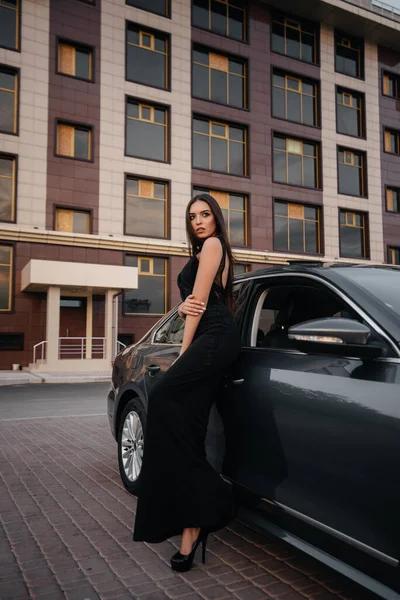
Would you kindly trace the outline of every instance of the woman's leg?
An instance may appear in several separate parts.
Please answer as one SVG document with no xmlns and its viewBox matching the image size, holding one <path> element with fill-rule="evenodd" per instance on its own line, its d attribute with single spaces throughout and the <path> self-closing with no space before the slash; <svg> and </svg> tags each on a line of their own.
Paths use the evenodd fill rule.
<svg viewBox="0 0 400 600">
<path fill-rule="evenodd" d="M 184 555 L 188 555 L 192 551 L 193 545 L 197 538 L 200 533 L 200 528 L 186 528 L 183 530 L 180 549 L 180 553 Z"/>
</svg>

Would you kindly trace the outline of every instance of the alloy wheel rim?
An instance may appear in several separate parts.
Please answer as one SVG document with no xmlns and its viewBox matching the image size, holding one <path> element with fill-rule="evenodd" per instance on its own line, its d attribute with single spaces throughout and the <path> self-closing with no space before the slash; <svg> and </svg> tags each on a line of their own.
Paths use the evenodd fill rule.
<svg viewBox="0 0 400 600">
<path fill-rule="evenodd" d="M 142 424 L 139 415 L 134 411 L 130 411 L 126 416 L 123 426 L 121 440 L 121 449 L 120 449 L 124 472 L 129 481 L 134 482 L 138 479 L 142 466 L 144 441 Z"/>
</svg>

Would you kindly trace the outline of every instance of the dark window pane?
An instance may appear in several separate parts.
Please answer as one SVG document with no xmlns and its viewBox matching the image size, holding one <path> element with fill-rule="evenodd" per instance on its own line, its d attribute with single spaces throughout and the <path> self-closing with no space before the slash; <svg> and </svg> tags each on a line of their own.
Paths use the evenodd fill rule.
<svg viewBox="0 0 400 600">
<path fill-rule="evenodd" d="M 165 260 L 161 258 L 155 258 L 153 259 L 154 273 L 157 274 L 161 274 L 161 275 L 165 274 Z"/>
<path fill-rule="evenodd" d="M 355 136 L 359 136 L 358 117 L 358 112 L 356 109 L 348 107 L 342 105 L 338 105 L 337 110 L 337 124 L 338 132 L 344 134 Z"/>
<path fill-rule="evenodd" d="M 245 149 L 244 144 L 239 143 L 230 141 L 229 143 L 230 155 L 230 159 L 229 172 L 233 174 L 242 175 L 244 174 L 244 153 Z"/>
<path fill-rule="evenodd" d="M 363 231 L 361 228 L 342 225 L 340 228 L 340 252 L 341 256 L 352 258 L 364 258 L 363 247 Z"/>
<path fill-rule="evenodd" d="M 90 217 L 88 213 L 82 212 L 73 212 L 73 233 L 89 233 L 89 219 Z"/>
<path fill-rule="evenodd" d="M 306 221 L 305 224 L 305 252 L 310 253 L 318 253 L 319 250 L 318 245 L 318 223 L 314 222 Z"/>
<path fill-rule="evenodd" d="M 315 220 L 317 217 L 317 209 L 312 207 L 309 207 L 305 206 L 304 209 L 304 217 L 307 219 L 311 219 Z"/>
<path fill-rule="evenodd" d="M 303 151 L 304 155 L 309 156 L 315 156 L 316 152 L 315 147 L 313 144 L 303 143 Z"/>
<path fill-rule="evenodd" d="M 3 7 L 0 6 L 0 45 L 12 49 L 17 49 L 16 27 L 17 11 Z"/>
<path fill-rule="evenodd" d="M 227 153 L 227 142 L 224 140 L 216 138 L 211 138 L 211 169 L 217 171 L 228 172 Z"/>
<path fill-rule="evenodd" d="M 315 62 L 315 55 L 314 48 L 315 40 L 314 36 L 303 32 L 302 35 L 302 60 L 306 62 L 313 63 Z"/>
<path fill-rule="evenodd" d="M 276 215 L 283 216 L 287 216 L 288 214 L 288 206 L 286 202 L 280 202 L 276 201 L 274 207 L 274 214 Z"/>
<path fill-rule="evenodd" d="M 145 85 L 155 86 L 164 88 L 166 87 L 165 76 L 165 67 L 166 59 L 165 55 L 134 46 L 128 45 L 127 50 L 127 76 L 128 80 L 138 82 Z"/>
<path fill-rule="evenodd" d="M 136 103 L 128 102 L 127 107 L 127 115 L 130 117 L 134 118 L 138 118 L 139 116 L 139 107 L 138 103 Z"/>
<path fill-rule="evenodd" d="M 154 197 L 160 199 L 165 199 L 166 197 L 166 185 L 164 184 L 158 183 L 154 183 Z"/>
<path fill-rule="evenodd" d="M 244 79 L 230 74 L 229 79 L 229 105 L 236 107 L 243 108 L 244 106 L 244 89 L 243 91 L 244 83 Z"/>
<path fill-rule="evenodd" d="M 0 88 L 2 88 L 8 90 L 14 90 L 15 88 L 15 74 L 6 72 L 0 72 Z"/>
<path fill-rule="evenodd" d="M 302 98 L 303 108 L 303 114 L 302 123 L 309 125 L 316 125 L 315 118 L 315 102 L 313 97 L 305 95 L 304 94 Z"/>
<path fill-rule="evenodd" d="M 139 275 L 138 280 L 138 289 L 125 293 L 125 313 L 144 313 L 163 314 L 165 310 L 165 278 L 161 276 L 153 276 Z"/>
<path fill-rule="evenodd" d="M 227 75 L 225 72 L 213 69 L 211 69 L 211 101 L 227 104 Z"/>
<path fill-rule="evenodd" d="M 12 179 L 8 178 L 0 177 L 0 220 L 11 220 L 12 214 L 12 204 L 13 184 Z"/>
<path fill-rule="evenodd" d="M 138 265 L 138 257 L 134 255 L 126 255 L 125 260 L 125 265 L 128 266 L 137 267 Z"/>
<path fill-rule="evenodd" d="M 361 195 L 360 174 L 360 169 L 349 165 L 339 164 L 339 193 L 344 194 L 359 196 Z"/>
<path fill-rule="evenodd" d="M 126 0 L 127 4 L 145 10 L 159 14 L 163 16 L 167 16 L 167 0 Z"/>
<path fill-rule="evenodd" d="M 229 128 L 229 136 L 231 140 L 240 141 L 244 141 L 244 129 L 231 126 Z"/>
<path fill-rule="evenodd" d="M 195 64 L 193 66 L 193 77 L 192 81 L 193 89 L 193 96 L 209 100 L 209 68 L 207 67 Z"/>
<path fill-rule="evenodd" d="M 126 230 L 127 234 L 140 235 L 147 236 L 164 237 L 165 233 L 165 202 L 161 201 L 142 198 L 137 198 L 127 197 L 126 206 Z"/>
<path fill-rule="evenodd" d="M 286 182 L 287 178 L 286 171 L 286 153 L 279 151 L 274 151 L 273 167 L 274 175 L 274 180 L 281 182 Z"/>
<path fill-rule="evenodd" d="M 272 108 L 273 116 L 278 118 L 282 118 L 282 119 L 286 118 L 285 103 L 285 90 L 280 88 L 273 87 L 272 92 Z"/>
<path fill-rule="evenodd" d="M 337 44 L 336 47 L 336 58 L 335 62 L 336 66 L 336 71 L 351 76 L 356 77 L 360 76 L 359 70 L 358 59 L 358 52 L 350 48 L 344 47 Z"/>
<path fill-rule="evenodd" d="M 0 175 L 7 176 L 12 176 L 13 170 L 13 161 L 12 159 L 2 158 L 0 156 Z"/>
<path fill-rule="evenodd" d="M 303 165 L 304 171 L 304 178 L 303 185 L 307 187 L 316 187 L 317 183 L 316 178 L 316 161 L 312 158 L 304 157 L 304 161 Z"/>
<path fill-rule="evenodd" d="M 154 119 L 155 123 L 161 124 L 165 124 L 166 122 L 166 110 L 163 109 L 159 109 L 155 108 L 154 111 Z"/>
<path fill-rule="evenodd" d="M 165 53 L 166 51 L 166 40 L 163 38 L 155 36 L 155 50 L 161 52 Z"/>
<path fill-rule="evenodd" d="M 274 250 L 289 250 L 288 243 L 288 219 L 285 218 L 275 217 L 274 222 Z"/>
<path fill-rule="evenodd" d="M 234 211 L 230 211 L 230 241 L 232 245 L 238 245 L 243 246 L 245 243 L 244 217 L 244 213 Z"/>
<path fill-rule="evenodd" d="M 240 75 L 244 75 L 244 64 L 240 62 L 232 60 L 229 60 L 228 64 L 229 66 L 229 72 L 232 74 Z"/>
<path fill-rule="evenodd" d="M 127 154 L 129 155 L 155 160 L 166 161 L 165 150 L 165 127 L 159 125 L 128 119 L 127 122 Z"/>
<path fill-rule="evenodd" d="M 14 110 L 15 94 L 12 92 L 4 91 L 0 90 L 0 130 L 3 131 L 12 133 L 15 131 L 14 124 Z"/>
<path fill-rule="evenodd" d="M 286 139 L 282 137 L 278 136 L 274 136 L 274 148 L 279 149 L 277 148 L 285 150 L 286 148 Z"/>
<path fill-rule="evenodd" d="M 193 52 L 193 62 L 198 63 L 205 65 L 209 65 L 209 53 L 205 51 L 197 50 L 199 49 L 194 49 Z"/>
<path fill-rule="evenodd" d="M 287 91 L 287 119 L 294 121 L 301 122 L 301 97 L 299 93 L 295 92 Z"/>
<path fill-rule="evenodd" d="M 231 209 L 242 210 L 246 209 L 245 208 L 245 200 L 243 196 L 230 195 L 229 198 L 229 205 Z"/>
<path fill-rule="evenodd" d="M 243 40 L 245 36 L 244 33 L 244 11 L 230 7 L 229 10 L 229 25 L 228 23 L 229 31 L 229 37 L 238 40 Z"/>
<path fill-rule="evenodd" d="M 139 35 L 139 29 L 135 27 L 134 29 L 133 26 L 129 26 L 127 30 L 127 42 L 134 44 L 139 45 L 140 40 Z"/>
<path fill-rule="evenodd" d="M 289 244 L 291 252 L 303 252 L 304 247 L 303 242 L 303 221 L 300 219 L 289 219 Z"/>
<path fill-rule="evenodd" d="M 87 159 L 90 158 L 89 153 L 89 140 L 90 136 L 89 131 L 85 130 L 75 129 L 74 144 L 74 157 Z"/>
<path fill-rule="evenodd" d="M 87 52 L 83 52 L 76 49 L 76 70 L 75 75 L 80 78 L 87 79 L 91 79 L 90 66 L 90 54 Z"/>
<path fill-rule="evenodd" d="M 193 25 L 201 28 L 208 29 L 209 27 L 209 19 L 208 0 L 193 0 L 192 15 Z"/>
<path fill-rule="evenodd" d="M 10 268 L 6 266 L 0 266 L 0 310 L 10 310 L 10 299 L 9 301 L 10 291 L 11 279 Z"/>
<path fill-rule="evenodd" d="M 226 129 L 224 125 L 221 125 L 214 123 L 212 125 L 212 134 L 218 136 L 225 137 Z"/>
<path fill-rule="evenodd" d="M 208 134 L 209 132 L 209 122 L 204 120 L 194 118 L 193 123 L 193 128 L 195 132 L 204 133 Z"/>
<path fill-rule="evenodd" d="M 223 3 L 211 0 L 211 30 L 216 33 L 224 35 L 227 35 L 227 6 Z"/>
<path fill-rule="evenodd" d="M 286 54 L 291 57 L 295 58 L 300 59 L 300 31 L 287 27 L 286 30 Z"/>
<path fill-rule="evenodd" d="M 298 155 L 288 153 L 288 183 L 301 186 L 303 185 L 302 170 L 302 157 Z"/>
<path fill-rule="evenodd" d="M 193 167 L 201 169 L 209 169 L 209 137 L 204 135 L 199 135 L 195 133 L 193 135 Z"/>
<path fill-rule="evenodd" d="M 281 54 L 285 54 L 284 31 L 284 25 L 274 22 L 273 21 L 272 28 L 272 35 L 271 42 L 273 51 Z"/>
</svg>

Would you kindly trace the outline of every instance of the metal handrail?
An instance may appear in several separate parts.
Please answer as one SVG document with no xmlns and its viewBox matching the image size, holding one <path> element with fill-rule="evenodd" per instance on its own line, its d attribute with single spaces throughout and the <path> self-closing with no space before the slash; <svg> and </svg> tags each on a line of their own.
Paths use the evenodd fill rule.
<svg viewBox="0 0 400 600">
<path fill-rule="evenodd" d="M 33 364 L 37 363 L 36 362 L 36 352 L 37 348 L 41 347 L 41 355 L 40 360 L 43 360 L 44 356 L 44 351 L 46 347 L 47 341 L 48 340 L 45 340 L 38 343 L 33 346 Z"/>
<path fill-rule="evenodd" d="M 61 359 L 61 352 L 66 357 L 79 357 L 83 360 L 86 356 L 87 339 L 92 339 L 92 354 L 98 354 L 100 358 L 104 358 L 105 354 L 105 346 L 106 338 L 102 337 L 95 337 L 91 338 L 81 337 L 59 337 L 59 354 L 58 358 Z M 75 343 L 62 343 L 64 340 L 75 341 Z M 97 341 L 99 343 L 93 343 Z"/>
<path fill-rule="evenodd" d="M 123 343 L 119 341 L 117 341 L 117 353 L 121 352 L 123 350 L 127 347 L 126 344 Z"/>
</svg>

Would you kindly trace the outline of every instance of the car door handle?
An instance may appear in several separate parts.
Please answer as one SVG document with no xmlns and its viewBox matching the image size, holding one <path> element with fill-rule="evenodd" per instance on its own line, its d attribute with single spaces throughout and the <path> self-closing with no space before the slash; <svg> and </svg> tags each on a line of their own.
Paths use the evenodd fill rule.
<svg viewBox="0 0 400 600">
<path fill-rule="evenodd" d="M 146 366 L 146 369 L 151 377 L 155 376 L 160 370 L 161 369 L 160 366 L 153 364 Z"/>
<path fill-rule="evenodd" d="M 235 380 L 232 380 L 232 384 L 238 386 L 238 385 L 242 385 L 244 383 L 244 379 L 239 379 Z"/>
</svg>

